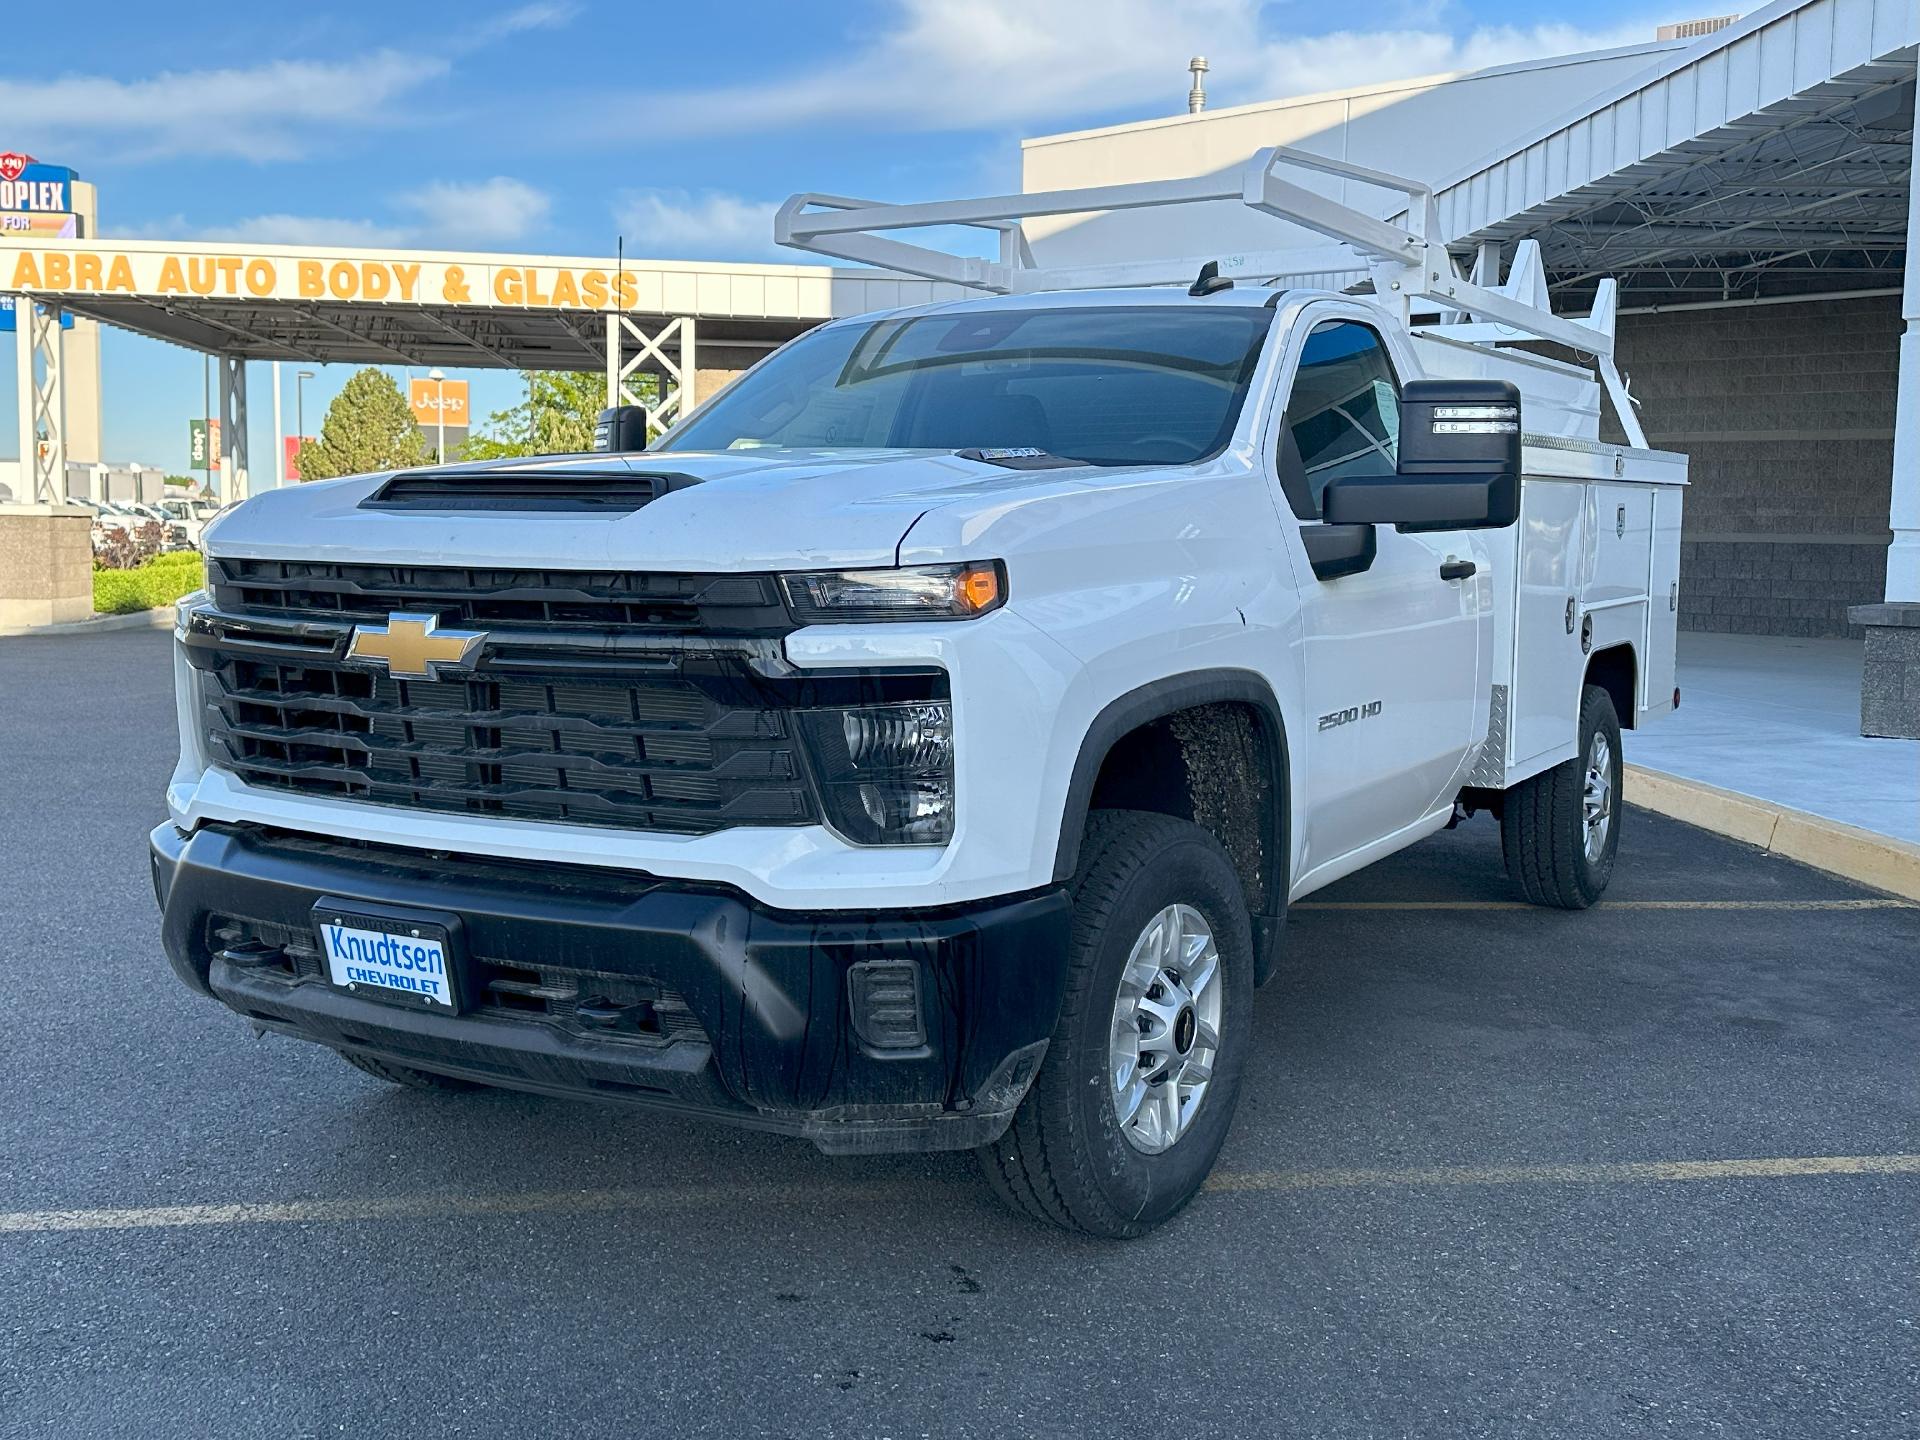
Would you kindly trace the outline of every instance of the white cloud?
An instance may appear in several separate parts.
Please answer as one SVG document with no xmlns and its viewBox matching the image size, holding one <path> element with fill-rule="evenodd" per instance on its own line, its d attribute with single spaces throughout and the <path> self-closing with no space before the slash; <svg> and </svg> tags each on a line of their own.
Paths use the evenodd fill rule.
<svg viewBox="0 0 1920 1440">
<path fill-rule="evenodd" d="M 946 0 L 896 0 L 897 19 L 870 40 L 850 42 L 845 55 L 802 74 L 704 91 L 656 92 L 640 103 L 639 122 L 658 131 L 709 134 L 746 133 L 828 122 L 879 122 L 896 131 L 978 130 L 1029 125 L 1141 106 L 1166 114 L 1182 109 L 1187 83 L 1184 60 L 1196 51 L 1210 58 L 1209 92 L 1216 105 L 1429 74 L 1652 39 L 1651 23 L 1591 29 L 1565 25 L 1483 28 L 1459 35 L 1439 24 L 1440 13 L 1416 7 L 1401 12 L 1402 28 L 1313 35 L 1268 33 L 1260 22 L 1260 0 L 974 0 L 963 7 Z"/>
<path fill-rule="evenodd" d="M 401 197 L 398 204 L 419 217 L 416 228 L 446 244 L 486 246 L 521 242 L 546 224 L 551 208 L 550 196 L 526 183 L 506 176 L 475 182 L 436 182 Z"/>
<path fill-rule="evenodd" d="M 378 248 L 419 246 L 492 248 L 520 243 L 546 223 L 552 202 L 545 192 L 511 177 L 495 177 L 479 182 L 435 182 L 393 198 L 393 206 L 409 218 L 384 221 L 360 217 L 267 213 L 224 222 L 190 221 L 180 214 L 115 229 L 123 238 L 196 239 L 276 244 Z"/>
<path fill-rule="evenodd" d="M 259 161 L 288 158 L 305 151 L 313 132 L 381 123 L 395 101 L 448 71 L 445 59 L 381 51 L 340 62 L 275 61 L 247 68 L 170 72 L 135 81 L 73 74 L 42 82 L 0 78 L 0 113 L 8 116 L 15 147 L 70 150 L 87 141 L 113 143 L 122 158 L 188 153 Z"/>
<path fill-rule="evenodd" d="M 548 3 L 537 0 L 479 23 L 468 36 L 465 48 L 474 48 L 530 31 L 559 28 L 571 22 L 579 12 L 579 5 L 572 3 Z"/>
<path fill-rule="evenodd" d="M 297 244 L 373 248 L 383 248 L 407 243 L 410 234 L 406 230 L 358 218 L 305 216 L 278 213 L 258 215 L 223 225 L 202 226 L 195 238 L 239 241 L 260 244 Z"/>
<path fill-rule="evenodd" d="M 684 190 L 659 189 L 626 192 L 616 202 L 615 218 L 629 255 L 666 259 L 763 259 L 790 262 L 805 258 L 775 245 L 772 238 L 775 203 L 748 200 L 734 194 L 712 191 L 695 193 Z"/>
</svg>

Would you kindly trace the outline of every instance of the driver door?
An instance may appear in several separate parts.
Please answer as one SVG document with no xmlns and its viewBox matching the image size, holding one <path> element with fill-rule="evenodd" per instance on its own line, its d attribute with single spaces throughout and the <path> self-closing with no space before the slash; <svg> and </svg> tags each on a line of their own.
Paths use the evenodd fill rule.
<svg viewBox="0 0 1920 1440">
<path fill-rule="evenodd" d="M 1302 876 L 1403 831 L 1451 800 L 1486 721 L 1492 638 L 1486 548 L 1468 531 L 1403 534 L 1391 525 L 1372 526 L 1373 559 L 1326 563 L 1332 531 L 1316 536 L 1325 486 L 1339 476 L 1393 474 L 1397 463 L 1400 379 L 1393 352 L 1371 323 L 1333 311 L 1309 313 L 1308 332 L 1292 369 L 1274 450 L 1277 475 L 1309 555 L 1294 558 L 1300 586 L 1306 722 L 1304 744 L 1307 797 Z M 1474 563 L 1474 575 L 1445 579 L 1459 573 L 1461 560 Z"/>
</svg>

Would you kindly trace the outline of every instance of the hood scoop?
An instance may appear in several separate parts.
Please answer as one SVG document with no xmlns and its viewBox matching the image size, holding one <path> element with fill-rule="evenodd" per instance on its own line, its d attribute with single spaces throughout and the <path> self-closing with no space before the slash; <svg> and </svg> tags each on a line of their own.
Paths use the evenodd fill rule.
<svg viewBox="0 0 1920 1440">
<path fill-rule="evenodd" d="M 398 474 L 361 502 L 360 509 L 411 511 L 511 513 L 573 512 L 613 516 L 632 513 L 666 494 L 700 483 L 699 477 L 678 473 L 637 473 L 624 468 L 603 470 L 518 470 L 487 467 L 470 469 L 436 469 Z"/>
</svg>

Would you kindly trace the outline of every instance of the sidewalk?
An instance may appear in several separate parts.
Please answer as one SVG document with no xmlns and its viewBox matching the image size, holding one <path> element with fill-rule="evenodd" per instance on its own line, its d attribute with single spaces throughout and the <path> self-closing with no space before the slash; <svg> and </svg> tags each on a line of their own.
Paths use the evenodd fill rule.
<svg viewBox="0 0 1920 1440">
<path fill-rule="evenodd" d="M 1624 737 L 1628 762 L 1734 791 L 1911 842 L 1920 842 L 1920 741 L 1861 738 L 1858 731 L 1862 644 L 1854 641 L 1794 639 L 1685 632 L 1679 636 L 1680 710 Z"/>
</svg>

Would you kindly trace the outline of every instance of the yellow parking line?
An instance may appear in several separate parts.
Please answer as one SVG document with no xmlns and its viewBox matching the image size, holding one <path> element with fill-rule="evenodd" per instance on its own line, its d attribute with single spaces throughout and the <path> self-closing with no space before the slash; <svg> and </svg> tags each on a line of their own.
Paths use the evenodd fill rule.
<svg viewBox="0 0 1920 1440">
<path fill-rule="evenodd" d="M 1207 1183 L 1211 1191 L 1264 1191 L 1296 1189 L 1537 1184 L 1602 1184 L 1640 1182 L 1777 1179 L 1807 1176 L 1920 1174 L 1920 1154 L 1603 1163 L 1591 1164 L 1417 1167 L 1413 1168 L 1246 1172 L 1216 1172 Z"/>
<path fill-rule="evenodd" d="M 1599 912 L 1625 910 L 1798 911 L 1920 910 L 1920 903 L 1892 898 L 1860 898 L 1854 899 L 1798 900 L 1772 899 L 1748 900 L 1671 900 L 1605 901 L 1595 908 Z M 1302 901 L 1288 907 L 1292 910 L 1319 911 L 1534 910 L 1542 909 L 1528 902 L 1499 900 L 1479 901 L 1413 900 L 1405 901 Z"/>
<path fill-rule="evenodd" d="M 803 1182 L 780 1186 L 705 1185 L 682 1187 L 621 1187 L 568 1191 L 533 1191 L 478 1195 L 430 1194 L 354 1199 L 0 1212 L 0 1234 L 112 1231 L 275 1224 L 304 1224 L 623 1211 L 654 1212 L 667 1208 L 855 1200 L 908 1195 L 907 1188 L 891 1183 L 868 1186 L 816 1186 Z M 1206 1184 L 1214 1192 L 1488 1185 L 1570 1184 L 1777 1179 L 1811 1176 L 1879 1176 L 1920 1174 L 1920 1154 L 1545 1165 L 1465 1166 L 1241 1172 L 1217 1172 Z"/>
</svg>

